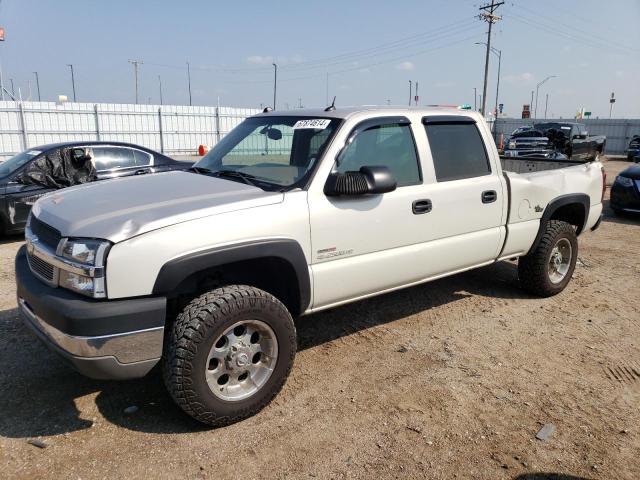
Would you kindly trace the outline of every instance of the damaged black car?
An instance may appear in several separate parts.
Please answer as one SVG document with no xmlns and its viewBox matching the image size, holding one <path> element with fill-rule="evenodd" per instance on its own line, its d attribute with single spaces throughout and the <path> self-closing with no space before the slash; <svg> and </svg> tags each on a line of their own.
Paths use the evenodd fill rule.
<svg viewBox="0 0 640 480">
<path fill-rule="evenodd" d="M 19 233 L 23 231 L 32 205 L 42 196 L 59 189 L 91 182 L 128 176 L 186 169 L 192 167 L 192 162 L 177 161 L 147 148 L 127 143 L 126 142 L 74 142 L 50 144 L 29 149 L 5 161 L 0 164 L 0 235 Z"/>
</svg>

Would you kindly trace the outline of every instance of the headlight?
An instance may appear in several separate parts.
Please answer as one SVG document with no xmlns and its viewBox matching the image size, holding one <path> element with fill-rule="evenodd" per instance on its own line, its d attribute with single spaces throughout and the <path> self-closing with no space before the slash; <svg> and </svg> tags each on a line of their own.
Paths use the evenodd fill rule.
<svg viewBox="0 0 640 480">
<path fill-rule="evenodd" d="M 106 242 L 98 240 L 66 240 L 62 249 L 62 256 L 70 260 L 87 265 L 96 266 L 102 266 L 100 261 L 100 265 L 96 265 L 96 260 L 104 260 L 99 258 L 101 247 L 105 245 Z"/>
<path fill-rule="evenodd" d="M 60 268 L 59 275 L 59 286 L 96 298 L 106 298 L 105 268 L 104 268 L 106 256 L 110 243 L 106 241 L 90 239 L 65 239 L 61 249 L 61 255 L 65 260 L 65 266 Z"/>
<path fill-rule="evenodd" d="M 630 187 L 633 185 L 633 181 L 631 178 L 625 177 L 619 175 L 619 176 L 616 177 L 616 183 L 624 187 Z"/>
</svg>

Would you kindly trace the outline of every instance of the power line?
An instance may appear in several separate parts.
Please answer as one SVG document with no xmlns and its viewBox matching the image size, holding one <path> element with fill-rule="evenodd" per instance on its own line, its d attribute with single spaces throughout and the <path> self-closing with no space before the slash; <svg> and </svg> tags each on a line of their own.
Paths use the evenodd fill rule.
<svg viewBox="0 0 640 480">
<path fill-rule="evenodd" d="M 588 37 L 575 36 L 560 30 L 553 26 L 545 24 L 537 20 L 524 17 L 512 13 L 508 17 L 519 22 L 559 37 L 571 40 L 597 48 L 606 50 L 610 53 L 612 49 L 616 49 L 620 53 L 627 55 L 632 52 L 625 51 L 619 47 L 604 44 Z"/>
<path fill-rule="evenodd" d="M 473 34 L 465 37 L 453 40 L 444 44 L 381 60 L 376 62 L 360 64 L 345 68 L 326 72 L 321 72 L 291 77 L 279 77 L 277 81 L 281 82 L 303 80 L 315 78 L 326 78 L 327 72 L 332 76 L 336 74 L 344 73 L 373 67 L 409 58 L 415 57 L 477 38 L 481 31 L 479 28 L 471 29 Z M 219 83 L 263 84 L 271 84 L 273 81 L 272 77 L 259 80 L 225 79 L 217 79 Z M 182 69 L 183 67 L 172 65 L 149 63 L 148 61 L 146 65 L 153 65 L 175 69 Z M 438 39 L 433 39 L 430 43 L 436 42 L 452 35 L 449 33 L 443 35 Z M 208 70 L 208 68 L 200 66 L 198 70 Z M 460 35 L 461 31 L 453 34 Z M 277 68 L 281 69 L 280 64 Z"/>
<path fill-rule="evenodd" d="M 440 37 L 447 37 L 466 30 L 474 23 L 474 19 L 465 19 L 432 30 L 364 49 L 349 52 L 334 56 L 300 62 L 287 66 L 279 63 L 279 70 L 293 71 L 325 68 L 329 65 L 335 65 L 343 63 L 353 62 L 360 59 L 378 56 L 383 52 L 387 53 L 434 41 Z M 208 70 L 225 72 L 230 74 L 262 71 L 266 74 L 270 73 L 272 66 L 252 67 L 234 67 L 210 65 L 202 65 L 192 67 L 198 70 Z M 166 68 L 180 69 L 179 66 L 147 62 L 147 64 Z"/>
<path fill-rule="evenodd" d="M 581 30 L 577 29 L 574 25 L 565 23 L 555 17 L 551 17 L 544 15 L 539 12 L 530 9 L 521 5 L 512 4 L 517 8 L 532 15 L 536 16 L 545 20 L 563 27 L 563 31 L 570 31 L 572 33 L 590 41 L 595 41 L 610 45 L 615 48 L 632 51 L 633 52 L 640 52 L 640 49 L 619 43 L 591 32 L 588 35 L 582 34 Z M 602 25 L 592 23 L 601 29 Z M 558 8 L 558 6 L 554 4 L 554 10 Z M 577 19 L 572 16 L 572 20 Z M 586 23 L 583 19 L 582 21 Z"/>
<path fill-rule="evenodd" d="M 427 53 L 445 48 L 477 38 L 480 32 L 476 31 L 473 35 L 462 38 L 448 43 L 409 54 L 388 59 L 377 62 L 361 65 L 334 71 L 329 73 L 332 75 L 373 67 L 389 63 L 408 58 L 419 56 Z M 318 74 L 314 74 L 280 79 L 280 81 L 292 81 L 309 79 L 314 78 L 320 78 L 324 75 L 320 73 Z M 267 83 L 263 81 L 238 81 L 244 83 Z"/>
</svg>

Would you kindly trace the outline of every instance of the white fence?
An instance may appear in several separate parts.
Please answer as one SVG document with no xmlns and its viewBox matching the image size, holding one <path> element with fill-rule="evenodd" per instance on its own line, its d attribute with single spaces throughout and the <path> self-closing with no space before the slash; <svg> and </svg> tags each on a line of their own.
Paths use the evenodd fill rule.
<svg viewBox="0 0 640 480">
<path fill-rule="evenodd" d="M 521 126 L 541 122 L 577 122 L 585 124 L 590 135 L 604 135 L 607 137 L 605 147 L 605 153 L 621 155 L 626 153 L 631 138 L 635 135 L 640 135 L 640 119 L 585 119 L 581 120 L 565 119 L 527 119 L 507 118 L 497 120 L 496 130 L 498 135 L 503 134 L 510 135 L 512 131 Z"/>
<path fill-rule="evenodd" d="M 200 144 L 212 146 L 245 118 L 261 111 L 257 109 L 224 107 L 192 106 L 115 104 L 70 103 L 60 105 L 53 102 L 24 102 L 0 101 L 0 162 L 28 148 L 50 143 L 81 140 L 118 141 L 135 143 L 168 154 L 195 154 Z"/>
</svg>

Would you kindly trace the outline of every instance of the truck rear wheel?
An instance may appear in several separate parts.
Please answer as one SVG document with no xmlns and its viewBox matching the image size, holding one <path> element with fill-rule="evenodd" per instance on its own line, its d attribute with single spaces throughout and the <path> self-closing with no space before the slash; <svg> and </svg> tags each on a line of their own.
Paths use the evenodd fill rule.
<svg viewBox="0 0 640 480">
<path fill-rule="evenodd" d="M 227 425 L 251 416 L 266 406 L 281 389 L 292 367 L 297 345 L 295 326 L 292 318 L 285 306 L 273 296 L 257 288 L 241 285 L 232 285 L 210 291 L 191 301 L 178 317 L 169 335 L 163 361 L 163 373 L 165 384 L 174 401 L 187 413 L 198 421 L 214 426 Z"/>
<path fill-rule="evenodd" d="M 578 245 L 576 233 L 574 227 L 567 222 L 552 220 L 546 223 L 544 232 L 536 249 L 519 259 L 518 266 L 518 275 L 522 287 L 529 292 L 539 296 L 546 297 L 552 296 L 561 292 L 569 282 L 574 271 L 578 252 Z"/>
</svg>

